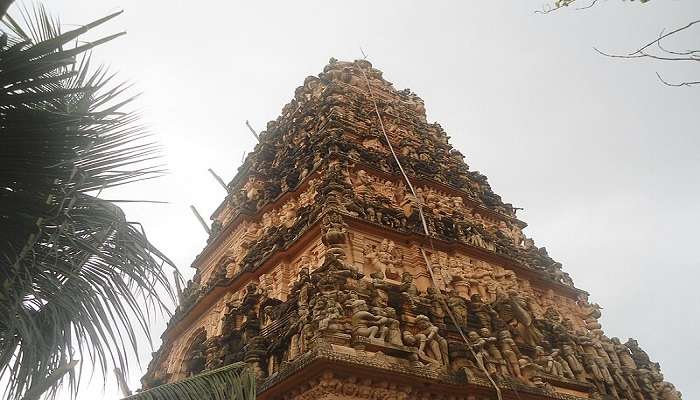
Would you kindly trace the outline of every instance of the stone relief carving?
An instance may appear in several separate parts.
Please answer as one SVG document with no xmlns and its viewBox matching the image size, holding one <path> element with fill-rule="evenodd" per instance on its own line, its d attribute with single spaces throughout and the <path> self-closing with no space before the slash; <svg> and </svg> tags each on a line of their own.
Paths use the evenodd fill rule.
<svg viewBox="0 0 700 400">
<path fill-rule="evenodd" d="M 485 176 L 468 168 L 460 152 L 452 149 L 441 126 L 426 123 L 423 102 L 409 90 L 398 92 L 368 62 L 346 63 L 333 61 L 319 77 L 308 77 L 276 121 L 271 121 L 231 184 L 228 199 L 215 216 L 217 226 L 213 238 L 225 231 L 238 236 L 217 253 L 212 273 L 199 271 L 185 290 L 171 327 L 218 284 L 245 275 L 236 292 L 228 294 L 206 323 L 217 327 L 198 337 L 169 338 L 168 346 L 154 358 L 143 384 L 148 387 L 237 361 L 247 362 L 263 383 L 272 380 L 323 350 L 356 357 L 386 370 L 398 366 L 452 379 L 460 372 L 470 381 L 485 380 L 484 369 L 499 381 L 550 394 L 558 388 L 573 388 L 591 398 L 610 398 L 631 400 L 680 399 L 680 395 L 635 341 L 606 337 L 599 322 L 602 308 L 574 289 L 572 280 L 546 250 L 525 236 L 512 206 L 493 193 Z M 422 398 L 421 389 L 399 388 L 362 378 L 340 377 L 326 373 L 306 390 L 288 394 L 287 398 L 318 398 L 319 394 L 378 399 Z M 379 100 L 389 137 L 405 170 L 415 183 L 415 195 L 408 189 L 396 164 L 388 158 L 388 147 L 366 95 L 366 83 L 358 68 L 364 68 Z M 424 239 L 421 211 L 438 250 L 430 250 L 427 266 L 416 246 Z M 184 355 L 180 376 L 160 367 L 175 354 Z M 295 249 L 294 245 L 308 231 L 316 236 Z M 350 222 L 367 227 L 356 230 Z M 459 330 L 468 336 L 465 344 Z"/>
</svg>

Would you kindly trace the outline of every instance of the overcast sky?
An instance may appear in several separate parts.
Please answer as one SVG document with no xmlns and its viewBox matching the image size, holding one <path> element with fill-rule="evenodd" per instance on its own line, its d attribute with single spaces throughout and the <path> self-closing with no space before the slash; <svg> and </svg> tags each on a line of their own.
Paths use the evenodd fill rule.
<svg viewBox="0 0 700 400">
<path fill-rule="evenodd" d="M 151 239 L 191 277 L 189 265 L 205 243 L 206 235 L 188 209 L 191 203 L 208 216 L 226 195 L 206 171 L 211 167 L 227 181 L 234 175 L 244 152 L 253 149 L 254 139 L 244 126 L 246 118 L 259 130 L 276 117 L 306 76 L 318 74 L 331 56 L 348 61 L 361 57 L 360 48 L 398 89 L 409 87 L 425 100 L 429 121 L 439 121 L 472 168 L 487 175 L 496 193 L 524 210 L 518 216 L 529 224 L 526 233 L 564 264 L 577 286 L 590 292 L 592 300 L 604 306 L 602 322 L 608 336 L 635 337 L 687 399 L 700 398 L 698 334 L 700 323 L 699 266 L 700 192 L 700 141 L 698 130 L 700 88 L 668 88 L 657 81 L 655 70 L 672 82 L 700 78 L 698 66 L 609 59 L 594 53 L 593 46 L 612 52 L 631 52 L 666 28 L 675 28 L 700 17 L 700 0 L 656 0 L 646 4 L 607 0 L 586 11 L 564 10 L 544 16 L 533 13 L 547 0 L 431 2 L 294 2 L 152 1 L 137 0 L 71 1 L 49 1 L 47 6 L 67 24 L 82 24 L 122 8 L 126 13 L 97 32 L 104 34 L 125 30 L 129 34 L 96 50 L 95 58 L 109 64 L 143 93 L 137 105 L 165 148 L 171 176 L 120 192 L 121 197 L 170 201 L 170 205 L 134 205 L 127 208 L 130 218 L 143 222 Z M 112 376 L 105 392 L 96 383 L 86 387 L 80 399 L 119 398 Z M 700 26 L 675 42 L 679 48 L 700 48 Z M 143 371 L 133 367 L 128 381 L 134 390 Z M 161 320 L 153 325 L 157 337 L 165 326 Z M 150 359 L 148 348 L 143 348 L 144 368 Z"/>
</svg>

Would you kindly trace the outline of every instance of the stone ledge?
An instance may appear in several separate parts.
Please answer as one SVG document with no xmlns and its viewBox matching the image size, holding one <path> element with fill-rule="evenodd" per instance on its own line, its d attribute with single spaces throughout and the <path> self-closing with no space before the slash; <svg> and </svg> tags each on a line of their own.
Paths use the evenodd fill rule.
<svg viewBox="0 0 700 400">
<path fill-rule="evenodd" d="M 465 389 L 470 393 L 485 395 L 493 394 L 493 387 L 487 378 L 473 375 L 468 379 L 462 371 L 450 371 L 446 368 L 419 365 L 406 359 L 394 357 L 384 353 L 373 353 L 318 340 L 309 351 L 291 362 L 281 365 L 279 372 L 262 381 L 258 387 L 259 398 L 266 399 L 278 398 L 283 394 L 304 386 L 312 385 L 325 373 L 329 373 L 372 379 L 379 377 L 409 385 L 419 390 L 428 386 L 433 390 L 443 393 L 461 396 L 465 394 Z M 529 386 L 510 380 L 501 380 L 497 383 L 503 394 L 503 399 L 535 399 L 582 400 L 589 398 L 573 394 L 576 390 L 569 390 L 557 387 L 553 392 Z M 299 374 L 305 375 L 300 379 Z"/>
</svg>

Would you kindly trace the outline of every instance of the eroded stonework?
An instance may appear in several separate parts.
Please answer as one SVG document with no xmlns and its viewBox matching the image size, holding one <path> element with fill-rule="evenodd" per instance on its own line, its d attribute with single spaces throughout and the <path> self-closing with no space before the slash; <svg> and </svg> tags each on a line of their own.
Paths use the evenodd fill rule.
<svg viewBox="0 0 700 400">
<path fill-rule="evenodd" d="M 589 303 L 587 293 L 576 288 L 561 266 L 522 232 L 527 224 L 517 219 L 514 207 L 493 193 L 484 175 L 469 169 L 461 153 L 451 147 L 440 125 L 427 123 L 423 101 L 409 90 L 398 91 L 367 61 L 344 62 L 332 60 L 318 77 L 308 77 L 277 120 L 271 122 L 229 186 L 229 195 L 213 215 L 213 230 L 207 246 L 192 265 L 197 271 L 163 337 L 164 341 L 142 382 L 148 388 L 242 360 L 257 374 L 260 398 L 299 399 L 496 399 L 496 385 L 504 398 L 679 400 L 680 395 L 633 339 L 607 338 L 599 324 L 600 306 Z"/>
</svg>

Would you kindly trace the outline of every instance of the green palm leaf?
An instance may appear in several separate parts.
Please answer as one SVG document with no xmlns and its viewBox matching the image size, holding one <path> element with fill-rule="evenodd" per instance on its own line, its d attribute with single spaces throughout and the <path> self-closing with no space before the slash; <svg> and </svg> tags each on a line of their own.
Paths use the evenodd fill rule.
<svg viewBox="0 0 700 400">
<path fill-rule="evenodd" d="M 125 398 L 124 400 L 253 400 L 256 396 L 255 376 L 246 364 L 242 362 L 228 365 L 218 369 L 210 371 L 176 382 L 162 385 Z"/>
<path fill-rule="evenodd" d="M 148 334 L 149 313 L 153 310 L 165 310 L 165 302 L 174 301 L 174 294 L 162 265 L 172 263 L 149 243 L 139 225 L 128 221 L 121 209 L 111 202 L 97 198 L 96 191 L 162 175 L 163 170 L 151 163 L 159 156 L 159 148 L 149 140 L 149 134 L 138 122 L 138 115 L 124 110 L 132 99 L 123 97 L 128 85 L 113 82 L 115 76 L 102 67 L 92 69 L 87 51 L 122 34 L 116 34 L 87 43 L 70 45 L 78 36 L 118 15 L 113 14 L 78 29 L 63 33 L 57 21 L 49 16 L 42 6 L 21 10 L 22 24 L 6 15 L 0 43 L 0 216 L 0 378 L 9 383 L 3 394 L 4 399 L 37 398 L 44 392 L 54 393 L 63 373 L 68 372 L 72 394 L 77 390 L 80 372 L 68 367 L 71 359 L 89 360 L 98 367 L 104 377 L 110 364 L 127 371 L 129 354 L 137 351 L 137 331 Z"/>
</svg>

